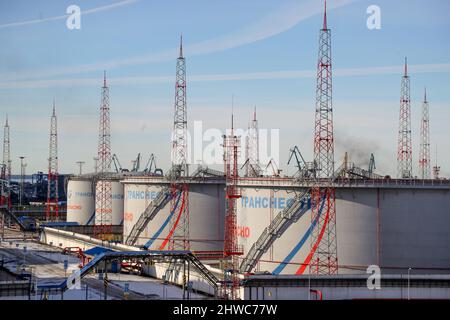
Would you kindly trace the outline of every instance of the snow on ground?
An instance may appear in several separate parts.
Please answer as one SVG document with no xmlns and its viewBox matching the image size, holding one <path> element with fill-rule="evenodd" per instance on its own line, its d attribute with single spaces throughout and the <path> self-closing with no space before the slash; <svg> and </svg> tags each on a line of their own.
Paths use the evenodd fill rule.
<svg viewBox="0 0 450 320">
<path fill-rule="evenodd" d="M 39 286 L 46 284 L 59 284 L 74 271 L 78 270 L 80 261 L 76 256 L 68 255 L 63 255 L 61 249 L 34 242 L 24 241 L 4 241 L 0 243 L 0 259 L 2 256 L 5 262 L 4 266 L 14 272 L 19 271 L 24 262 L 27 270 L 31 270 L 33 276 L 37 277 L 37 282 Z M 118 274 L 108 273 L 108 279 L 110 282 L 108 289 L 108 299 L 124 299 L 124 293 L 126 284 L 128 284 L 130 294 L 134 294 L 135 298 L 150 299 L 183 299 L 183 292 L 181 288 L 177 286 L 167 284 L 163 284 L 161 280 L 137 275 L 127 274 Z M 65 291 L 62 297 L 60 292 L 48 296 L 49 300 L 104 300 L 103 285 L 103 280 L 99 280 L 99 275 L 91 273 L 82 280 L 81 289 L 73 289 Z M 29 296 L 21 296 L 19 297 L 0 297 L 1 300 L 28 300 Z M 190 292 L 190 299 L 210 299 L 207 296 Z M 31 300 L 41 300 L 42 296 L 32 296 Z M 67 260 L 68 265 L 68 269 L 64 271 L 64 261 Z M 22 250 L 26 246 L 26 251 Z"/>
<path fill-rule="evenodd" d="M 32 242 L 14 241 L 8 241 L 0 244 L 0 255 L 3 256 L 6 262 L 4 265 L 11 271 L 16 272 L 24 263 L 28 268 L 32 268 L 33 274 L 40 279 L 49 278 L 54 278 L 56 276 L 62 277 L 70 275 L 73 271 L 78 270 L 78 266 L 80 261 L 77 257 L 70 255 L 63 255 L 60 249 L 37 243 Z M 67 260 L 68 266 L 66 272 L 64 269 L 64 261 Z M 5 249 L 13 250 L 14 254 L 8 251 L 2 251 L 3 247 Z M 24 251 L 24 247 L 26 247 L 26 251 Z"/>
<path fill-rule="evenodd" d="M 47 300 L 104 300 L 104 296 L 103 293 L 97 290 L 90 288 L 86 285 L 82 285 L 81 289 L 77 290 L 73 289 L 74 290 L 68 290 L 63 293 L 63 295 L 59 292 L 52 293 L 47 296 Z M 43 300 L 42 296 L 39 292 L 39 295 L 33 295 L 29 298 L 28 296 L 14 296 L 0 297 L 0 300 Z M 108 295 L 108 300 L 113 300 L 114 298 Z"/>
<path fill-rule="evenodd" d="M 110 281 L 124 289 L 126 284 L 128 284 L 130 290 L 145 295 L 149 298 L 158 299 L 170 300 L 171 299 L 183 299 L 183 292 L 182 288 L 174 285 L 163 284 L 161 280 L 148 277 L 144 277 L 135 275 L 125 274 L 109 274 L 108 276 Z M 198 294 L 191 292 L 189 297 L 192 299 L 208 299 L 208 297 L 204 295 Z"/>
</svg>

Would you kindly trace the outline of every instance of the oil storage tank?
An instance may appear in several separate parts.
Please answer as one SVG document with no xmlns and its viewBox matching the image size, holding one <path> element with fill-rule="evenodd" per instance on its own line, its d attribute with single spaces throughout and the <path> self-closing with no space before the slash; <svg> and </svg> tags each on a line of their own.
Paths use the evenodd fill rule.
<svg viewBox="0 0 450 320">
<path fill-rule="evenodd" d="M 87 178 L 75 177 L 68 180 L 67 193 L 67 222 L 76 222 L 82 225 L 90 224 L 94 221 L 95 207 L 94 188 L 92 178 Z"/>
<path fill-rule="evenodd" d="M 120 181 L 113 181 L 112 184 L 112 221 L 113 225 L 122 225 L 124 221 L 124 188 Z"/>
<path fill-rule="evenodd" d="M 122 225 L 124 220 L 124 188 L 122 184 L 120 182 L 119 178 L 115 179 L 111 179 L 112 195 L 112 225 Z M 98 186 L 98 181 L 97 184 Z"/>
<path fill-rule="evenodd" d="M 336 184 L 336 214 L 337 252 L 340 274 L 366 274 L 367 266 L 378 265 L 384 273 L 403 273 L 411 267 L 415 273 L 427 274 L 434 273 L 450 273 L 450 192 L 450 183 L 446 181 L 376 181 L 354 181 L 348 186 L 348 182 Z M 295 193 L 306 189 L 305 185 L 296 185 L 286 179 L 277 181 L 262 178 L 254 181 L 242 179 L 239 184 L 242 196 L 237 205 L 238 239 L 244 250 L 243 258 L 273 219 L 293 200 Z M 267 271 L 274 274 L 307 274 L 309 270 L 303 266 L 312 252 L 311 231 L 314 227 L 310 209 L 288 228 L 278 235 L 273 243 L 257 262 L 255 271 Z"/>
<path fill-rule="evenodd" d="M 204 181 L 202 182 L 189 183 L 189 196 L 188 200 L 189 214 L 189 230 L 191 251 L 200 252 L 223 252 L 224 226 L 224 185 L 220 183 Z M 168 187 L 168 181 L 162 178 L 148 177 L 135 177 L 121 181 L 124 185 L 124 239 L 126 240 L 131 231 L 141 215 L 147 207 L 158 195 L 161 190 Z M 166 206 L 157 213 L 140 235 L 135 245 L 145 245 L 151 250 L 159 250 L 168 249 L 167 241 L 171 228 L 171 220 L 177 213 L 175 209 L 172 213 L 170 201 Z"/>
</svg>

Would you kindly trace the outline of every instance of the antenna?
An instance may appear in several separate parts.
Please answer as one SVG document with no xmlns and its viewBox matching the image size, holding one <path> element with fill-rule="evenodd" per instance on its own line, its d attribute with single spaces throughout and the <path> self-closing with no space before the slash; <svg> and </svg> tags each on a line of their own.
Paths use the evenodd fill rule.
<svg viewBox="0 0 450 320">
<path fill-rule="evenodd" d="M 408 77 L 407 61 L 407 57 L 405 57 L 404 72 L 404 77 Z"/>
<path fill-rule="evenodd" d="M 53 99 L 53 103 L 51 120 L 50 127 L 49 153 L 48 164 L 48 175 L 47 182 L 48 186 L 47 191 L 47 200 L 46 217 L 47 221 L 58 220 L 59 216 L 59 212 L 58 197 L 59 193 L 58 182 L 58 151 L 57 124 L 57 120 L 55 108 L 55 99 Z"/>
<path fill-rule="evenodd" d="M 231 125 L 232 133 L 233 135 L 234 123 L 234 94 L 232 94 L 232 105 L 231 120 Z"/>
<path fill-rule="evenodd" d="M 107 86 L 106 75 L 106 71 L 104 71 L 103 87 L 101 89 L 101 100 L 99 126 L 99 136 L 97 154 L 98 159 L 96 162 L 98 166 L 96 170 L 99 179 L 96 185 L 95 196 L 95 211 L 94 234 L 97 238 L 104 239 L 108 237 L 112 232 L 112 225 L 113 221 L 112 212 L 112 181 L 106 178 L 109 173 L 112 159 L 111 150 L 110 116 L 110 110 L 109 87 Z"/>
</svg>

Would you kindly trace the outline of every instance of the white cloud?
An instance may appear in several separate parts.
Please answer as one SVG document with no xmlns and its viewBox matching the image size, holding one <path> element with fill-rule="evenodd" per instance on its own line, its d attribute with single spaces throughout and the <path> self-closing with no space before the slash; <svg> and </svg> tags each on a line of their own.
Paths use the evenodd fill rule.
<svg viewBox="0 0 450 320">
<path fill-rule="evenodd" d="M 66 14 L 66 15 L 57 16 L 39 19 L 15 22 L 0 24 L 0 29 L 24 26 L 37 24 L 47 22 L 66 19 L 70 15 Z M 110 10 L 119 7 L 137 2 L 138 0 L 126 0 L 118 2 L 112 4 L 81 11 L 81 14 L 86 15 L 99 12 Z"/>
<path fill-rule="evenodd" d="M 237 47 L 259 41 L 277 35 L 290 29 L 302 21 L 310 17 L 323 12 L 322 2 L 315 0 L 307 0 L 305 1 L 295 1 L 280 7 L 280 9 L 240 30 L 238 30 L 223 36 L 189 45 L 183 47 L 185 53 L 189 56 L 213 53 Z M 14 80 L 32 78 L 41 78 L 103 70 L 108 70 L 119 67 L 144 64 L 155 62 L 168 61 L 177 57 L 178 52 L 178 48 L 174 48 L 166 51 L 127 58 L 111 60 L 103 63 L 94 63 L 71 67 L 57 67 L 52 69 L 40 70 L 29 70 L 24 72 L 11 74 L 1 74 L 0 78 Z M 334 0 L 328 7 L 329 10 L 349 4 L 358 0 Z"/>
<path fill-rule="evenodd" d="M 223 74 L 212 74 L 194 75 L 188 76 L 188 82 L 231 81 L 262 80 L 290 79 L 307 78 L 316 78 L 316 70 L 298 70 L 296 71 L 276 71 L 245 73 Z M 64 87 L 97 86 L 99 81 L 97 78 L 79 78 L 75 79 L 63 79 L 45 80 L 23 81 L 0 81 L 0 89 L 22 89 L 39 88 Z M 403 69 L 402 65 L 396 66 L 334 69 L 333 73 L 334 77 L 355 77 L 359 76 L 401 74 Z M 109 78 L 108 81 L 112 86 L 124 86 L 147 85 L 162 83 L 169 83 L 174 81 L 173 76 L 161 76 L 131 77 L 125 77 Z M 426 64 L 410 65 L 408 68 L 410 74 L 425 73 L 445 73 L 450 72 L 450 63 L 442 63 L 440 64 Z"/>
</svg>

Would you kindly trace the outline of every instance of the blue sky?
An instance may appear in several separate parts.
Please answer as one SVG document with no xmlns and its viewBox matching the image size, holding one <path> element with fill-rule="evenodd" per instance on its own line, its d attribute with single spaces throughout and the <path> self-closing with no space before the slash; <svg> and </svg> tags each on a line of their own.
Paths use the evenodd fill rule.
<svg viewBox="0 0 450 320">
<path fill-rule="evenodd" d="M 56 99 L 58 118 L 60 172 L 67 173 L 77 171 L 76 161 L 86 161 L 85 171 L 92 168 L 97 145 L 98 115 L 103 69 L 107 69 L 111 90 L 112 147 L 124 166 L 129 166 L 139 151 L 146 159 L 151 152 L 156 154 L 158 165 L 167 169 L 170 155 L 169 137 L 172 124 L 175 66 L 179 36 L 183 33 L 188 75 L 188 117 L 191 128 L 194 120 L 203 120 L 203 127 L 223 129 L 229 125 L 232 93 L 234 97 L 237 127 L 245 128 L 256 104 L 261 128 L 280 128 L 280 164 L 288 174 L 294 169 L 286 167 L 289 146 L 298 145 L 306 158 L 311 159 L 315 92 L 315 72 L 318 36 L 322 21 L 322 1 L 317 0 L 175 1 L 128 0 L 14 1 L 1 0 L 0 5 L 0 122 L 8 112 L 10 118 L 13 167 L 13 173 L 19 172 L 19 156 L 24 155 L 28 160 L 27 172 L 45 171 L 47 166 L 49 126 L 52 100 Z M 450 2 L 445 0 L 329 0 L 328 20 L 332 35 L 334 73 L 334 109 L 336 144 L 336 161 L 340 162 L 344 152 L 349 151 L 354 161 L 364 166 L 371 152 L 375 153 L 378 171 L 395 176 L 396 146 L 401 72 L 404 56 L 408 56 L 411 78 L 414 171 L 417 175 L 421 99 L 426 85 L 430 104 L 432 157 L 437 144 L 443 174 L 450 175 L 450 111 L 450 66 L 448 32 L 450 23 L 446 16 L 450 9 Z M 80 5 L 82 11 L 91 11 L 81 16 L 81 30 L 66 29 L 65 11 L 70 4 Z M 381 8 L 381 30 L 370 30 L 366 28 L 367 7 L 373 3 Z"/>
</svg>

